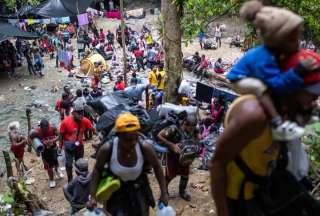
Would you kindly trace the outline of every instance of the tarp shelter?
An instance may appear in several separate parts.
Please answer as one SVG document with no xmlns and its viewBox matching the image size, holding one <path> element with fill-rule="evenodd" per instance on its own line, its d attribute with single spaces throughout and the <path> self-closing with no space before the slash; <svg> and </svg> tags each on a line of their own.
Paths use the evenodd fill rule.
<svg viewBox="0 0 320 216">
<path fill-rule="evenodd" d="M 32 13 L 35 14 L 45 17 L 63 17 L 74 16 L 79 14 L 86 13 L 86 9 L 91 5 L 92 0 L 49 0 L 45 2 L 36 7 L 32 10 Z"/>
<path fill-rule="evenodd" d="M 8 23 L 2 22 L 0 22 L 0 30 L 1 28 L 0 37 L 0 42 L 8 39 L 12 37 L 18 37 L 28 39 L 33 39 L 38 37 L 38 35 L 37 34 L 25 31 L 22 30 L 17 27 L 12 25 Z"/>
</svg>

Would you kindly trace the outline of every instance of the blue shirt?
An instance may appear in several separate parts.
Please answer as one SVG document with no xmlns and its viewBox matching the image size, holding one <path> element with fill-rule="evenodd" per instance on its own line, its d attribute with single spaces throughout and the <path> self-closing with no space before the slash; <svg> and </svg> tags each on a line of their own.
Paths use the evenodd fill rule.
<svg viewBox="0 0 320 216">
<path fill-rule="evenodd" d="M 227 78 L 231 81 L 236 81 L 248 77 L 256 78 L 260 80 L 266 84 L 272 90 L 279 93 L 289 93 L 299 89 L 304 85 L 304 81 L 292 68 L 285 72 L 281 71 L 275 57 L 271 51 L 266 47 L 262 45 L 251 49 L 241 58 L 237 64 L 233 66 L 233 67 L 227 75 Z"/>
<path fill-rule="evenodd" d="M 127 96 L 132 99 L 135 98 L 139 100 L 142 100 L 142 96 L 143 92 L 147 87 L 147 85 L 139 84 L 140 85 L 132 86 L 128 87 L 124 90 Z"/>
<path fill-rule="evenodd" d="M 204 32 L 202 31 L 200 31 L 199 36 L 200 41 L 201 40 L 205 39 L 206 36 Z"/>
</svg>

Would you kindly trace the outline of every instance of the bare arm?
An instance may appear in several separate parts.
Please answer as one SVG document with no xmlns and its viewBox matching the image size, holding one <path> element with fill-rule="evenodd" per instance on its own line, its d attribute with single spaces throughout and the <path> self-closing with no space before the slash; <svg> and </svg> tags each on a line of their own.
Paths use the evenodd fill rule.
<svg viewBox="0 0 320 216">
<path fill-rule="evenodd" d="M 212 193 L 217 209 L 217 216 L 229 216 L 226 193 L 227 176 L 226 172 L 227 164 L 234 159 L 249 142 L 259 136 L 266 127 L 266 116 L 258 101 L 250 100 L 238 105 L 237 107 L 231 115 L 230 121 L 224 132 L 222 133 L 217 141 L 215 156 L 211 160 L 210 164 L 211 184 Z"/>
<path fill-rule="evenodd" d="M 106 163 L 108 157 L 106 156 L 110 155 L 110 145 L 107 143 L 106 142 L 99 150 L 97 156 L 96 163 L 94 167 L 92 175 L 91 192 L 91 198 L 95 200 L 97 188 L 101 178 L 101 174 L 103 170 Z M 110 156 L 109 157 L 110 159 Z"/>
<path fill-rule="evenodd" d="M 171 150 L 174 150 L 176 144 L 168 140 L 167 139 L 165 133 L 166 133 L 164 128 L 161 132 L 160 130 L 160 132 L 157 137 L 158 137 L 161 142 L 168 148 Z"/>
<path fill-rule="evenodd" d="M 157 180 L 159 184 L 161 193 L 160 200 L 162 202 L 166 205 L 168 204 L 168 199 L 166 186 L 165 181 L 165 179 L 161 165 L 158 159 L 154 150 L 151 145 L 146 142 L 145 141 L 142 145 L 143 154 L 144 156 L 152 167 L 153 167 Z"/>
</svg>

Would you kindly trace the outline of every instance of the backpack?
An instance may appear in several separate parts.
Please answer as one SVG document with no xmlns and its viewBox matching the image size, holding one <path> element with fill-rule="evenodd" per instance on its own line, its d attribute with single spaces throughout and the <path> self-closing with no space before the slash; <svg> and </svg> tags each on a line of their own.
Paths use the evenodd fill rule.
<svg viewBox="0 0 320 216">
<path fill-rule="evenodd" d="M 170 113 L 169 111 L 167 118 L 163 119 L 161 119 L 157 122 L 156 122 L 154 127 L 151 132 L 152 134 L 152 135 L 157 142 L 159 142 L 158 138 L 157 137 L 160 132 L 161 131 L 167 127 L 168 127 L 175 124 L 178 125 L 179 125 L 179 120 L 185 119 L 187 116 L 187 115 L 186 111 L 180 112 L 182 113 L 177 114 L 172 111 Z"/>
<path fill-rule="evenodd" d="M 186 140 L 182 140 L 181 145 L 179 146 L 181 150 L 179 158 L 179 162 L 182 166 L 186 166 L 190 165 L 199 154 L 200 152 L 200 147 L 197 143 L 196 144 L 194 139 L 184 139 Z"/>
<path fill-rule="evenodd" d="M 288 152 L 286 143 L 282 142 L 280 145 L 280 153 L 276 167 L 269 176 L 263 177 L 255 174 L 238 155 L 235 160 L 236 164 L 245 175 L 245 177 L 240 188 L 240 199 L 243 199 L 244 195 L 244 188 L 246 183 L 249 182 L 259 185 L 259 187 L 255 192 L 255 196 L 260 208 L 270 216 L 287 215 L 286 212 L 297 212 L 295 215 L 312 216 L 320 215 L 320 203 L 312 197 L 300 182 L 286 169 L 288 162 Z"/>
</svg>

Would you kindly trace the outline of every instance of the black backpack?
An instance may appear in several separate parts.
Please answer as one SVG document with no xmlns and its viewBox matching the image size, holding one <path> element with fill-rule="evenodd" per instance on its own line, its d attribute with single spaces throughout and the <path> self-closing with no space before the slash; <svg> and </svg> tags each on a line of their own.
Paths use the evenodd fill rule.
<svg viewBox="0 0 320 216">
<path fill-rule="evenodd" d="M 320 215 L 320 203 L 311 196 L 303 185 L 286 169 L 288 162 L 288 158 L 287 143 L 280 143 L 280 154 L 278 159 L 276 168 L 272 172 L 270 176 L 265 177 L 259 176 L 252 172 L 251 170 L 241 158 L 240 156 L 237 156 L 235 160 L 236 164 L 245 175 L 245 177 L 241 185 L 240 192 L 240 199 L 244 199 L 244 188 L 246 183 L 249 182 L 259 185 L 259 187 L 255 192 L 255 196 L 258 202 L 260 208 L 270 216 L 284 216 L 288 215 L 287 212 L 295 212 L 295 215 L 304 216 L 316 216 Z"/>
</svg>

